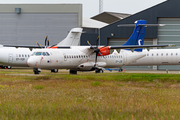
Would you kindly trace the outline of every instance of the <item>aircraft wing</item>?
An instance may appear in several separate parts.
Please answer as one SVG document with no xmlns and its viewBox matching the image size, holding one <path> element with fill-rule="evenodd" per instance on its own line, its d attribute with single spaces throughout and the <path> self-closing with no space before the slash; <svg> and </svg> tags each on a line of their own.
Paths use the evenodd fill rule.
<svg viewBox="0 0 180 120">
<path fill-rule="evenodd" d="M 157 47 L 163 47 L 161 48 L 168 47 L 173 47 L 177 45 L 171 45 L 173 44 L 170 45 L 131 45 L 117 46 L 101 46 L 99 47 L 91 46 L 88 48 L 92 50 L 93 49 L 95 50 L 91 53 L 96 53 L 96 57 L 98 55 L 104 56 L 105 55 L 109 55 L 110 53 L 110 49 L 130 49 L 133 53 L 134 49 L 139 48 L 147 48 L 148 52 L 150 48 Z"/>
<path fill-rule="evenodd" d="M 30 45 L 3 45 L 3 47 L 13 47 L 20 48 L 18 47 L 23 48 L 47 48 L 44 46 Z M 63 48 L 61 49 L 65 48 L 63 49 L 67 48 L 70 48 L 70 46 L 54 46 L 50 47 L 46 47 L 49 48 Z"/>
<path fill-rule="evenodd" d="M 36 45 L 37 46 L 33 45 L 35 46 L 31 45 L 30 46 L 28 45 L 3 45 L 3 47 L 13 47 L 20 48 L 18 47 L 27 48 L 42 48 L 43 47 L 44 49 L 44 46 L 41 47 Z"/>
<path fill-rule="evenodd" d="M 104 48 L 108 49 L 106 48 L 111 49 L 130 49 L 143 48 L 148 48 L 146 49 L 150 48 L 159 47 L 165 48 L 163 47 L 174 47 L 177 45 L 171 44 L 167 45 L 131 45 L 117 46 L 99 46 L 98 48 L 100 49 Z M 90 49 L 97 49 L 97 47 L 96 46 L 90 46 Z"/>
</svg>

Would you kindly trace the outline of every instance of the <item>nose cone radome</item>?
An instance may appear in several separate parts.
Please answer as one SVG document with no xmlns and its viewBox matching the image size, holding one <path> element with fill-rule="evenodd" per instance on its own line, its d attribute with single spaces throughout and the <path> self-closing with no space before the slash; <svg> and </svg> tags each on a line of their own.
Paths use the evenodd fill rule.
<svg viewBox="0 0 180 120">
<path fill-rule="evenodd" d="M 31 57 L 27 60 L 27 64 L 31 67 L 35 67 L 35 63 L 32 57 Z"/>
<path fill-rule="evenodd" d="M 134 52 L 128 51 L 126 54 L 126 65 L 131 63 L 132 62 L 137 60 L 141 58 L 146 56 L 146 54 L 141 52 Z"/>
</svg>

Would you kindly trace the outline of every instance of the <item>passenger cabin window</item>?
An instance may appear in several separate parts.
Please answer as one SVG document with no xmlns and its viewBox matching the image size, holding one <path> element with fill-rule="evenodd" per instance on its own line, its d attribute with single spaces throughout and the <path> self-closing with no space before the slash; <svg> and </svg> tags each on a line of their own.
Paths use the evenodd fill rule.
<svg viewBox="0 0 180 120">
<path fill-rule="evenodd" d="M 157 55 L 158 57 L 158 52 Z"/>
<path fill-rule="evenodd" d="M 176 57 L 178 54 L 179 53 L 176 53 Z"/>
<path fill-rule="evenodd" d="M 153 57 L 153 54 L 152 55 Z"/>
<path fill-rule="evenodd" d="M 171 53 L 171 56 L 173 56 L 173 53 Z"/>
<path fill-rule="evenodd" d="M 166 53 L 166 56 L 168 56 L 168 53 Z"/>
<path fill-rule="evenodd" d="M 21 57 L 20 53 L 19 56 L 20 57 Z"/>
<path fill-rule="evenodd" d="M 163 56 L 163 53 L 161 53 L 161 56 Z"/>
<path fill-rule="evenodd" d="M 149 56 L 149 54 L 146 55 Z"/>
</svg>

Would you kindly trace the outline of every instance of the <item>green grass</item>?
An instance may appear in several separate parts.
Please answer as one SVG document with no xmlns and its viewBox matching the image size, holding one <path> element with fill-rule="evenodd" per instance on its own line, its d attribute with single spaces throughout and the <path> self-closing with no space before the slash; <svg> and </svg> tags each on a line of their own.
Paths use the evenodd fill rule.
<svg viewBox="0 0 180 120">
<path fill-rule="evenodd" d="M 26 70 L 19 69 L 5 70 L 1 69 L 0 72 L 1 77 L 0 80 L 0 119 L 17 120 L 32 120 L 36 119 L 41 120 L 58 119 L 73 120 L 84 120 L 88 119 L 93 120 L 105 120 L 109 119 L 113 120 L 120 119 L 126 120 L 133 119 L 145 119 L 149 120 L 164 119 L 173 120 L 180 119 L 180 74 L 159 74 L 137 73 L 110 73 L 96 74 L 93 72 L 78 72 L 78 75 L 69 75 L 68 71 L 60 71 L 56 74 L 45 70 L 40 73 L 40 75 L 33 75 L 32 70 L 24 69 Z"/>
</svg>

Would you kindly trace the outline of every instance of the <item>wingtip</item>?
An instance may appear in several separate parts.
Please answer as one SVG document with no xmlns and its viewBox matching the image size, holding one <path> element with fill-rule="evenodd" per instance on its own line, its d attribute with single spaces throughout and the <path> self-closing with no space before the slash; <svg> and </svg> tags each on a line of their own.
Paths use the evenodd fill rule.
<svg viewBox="0 0 180 120">
<path fill-rule="evenodd" d="M 168 47 L 175 47 L 177 46 L 173 44 L 169 44 L 171 45 L 168 45 Z"/>
</svg>

